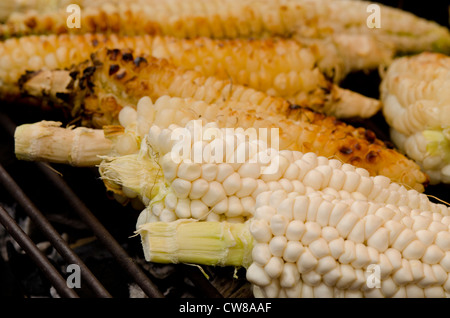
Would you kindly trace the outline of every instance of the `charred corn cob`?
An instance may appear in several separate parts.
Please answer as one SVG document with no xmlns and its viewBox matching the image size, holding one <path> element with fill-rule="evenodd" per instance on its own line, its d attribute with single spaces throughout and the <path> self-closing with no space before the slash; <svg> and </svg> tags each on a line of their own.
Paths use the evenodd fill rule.
<svg viewBox="0 0 450 318">
<path fill-rule="evenodd" d="M 372 113 L 379 105 L 378 101 L 334 86 L 330 87 L 331 91 L 320 106 L 314 104 L 315 98 L 311 97 L 310 101 L 299 105 L 291 103 L 284 98 L 274 97 L 269 94 L 241 85 L 236 84 L 232 79 L 223 79 L 213 76 L 208 77 L 197 71 L 184 69 L 176 66 L 164 59 L 158 59 L 150 56 L 146 57 L 139 56 L 135 57 L 126 51 L 104 49 L 93 54 L 92 60 L 79 64 L 68 70 L 44 70 L 26 73 L 19 81 L 22 96 L 35 97 L 40 101 L 61 105 L 71 109 L 74 117 L 82 111 L 86 119 L 82 124 L 86 126 L 90 125 L 96 127 L 117 123 L 117 115 L 121 108 L 128 103 L 136 105 L 138 99 L 144 96 L 148 96 L 153 100 L 165 95 L 177 97 L 187 97 L 221 105 L 229 101 L 246 101 L 261 105 L 264 109 L 282 114 L 295 113 L 295 106 L 306 106 L 316 110 L 320 109 L 324 113 L 338 113 L 344 117 L 358 114 L 362 116 Z M 322 87 L 317 90 L 329 91 Z M 346 105 L 354 105 L 352 110 Z"/>
<path fill-rule="evenodd" d="M 1 90 L 4 98 L 15 99 L 19 94 L 18 79 L 26 72 L 44 70 L 64 69 L 89 59 L 90 55 L 102 48 L 131 49 L 135 56 L 147 55 L 167 59 L 173 64 L 186 69 L 193 69 L 206 76 L 216 76 L 223 79 L 230 79 L 233 83 L 243 85 L 266 92 L 271 95 L 282 97 L 295 104 L 306 106 L 341 118 L 352 117 L 370 117 L 379 111 L 381 106 L 378 100 L 366 98 L 359 94 L 340 88 L 327 79 L 327 74 L 331 72 L 327 65 L 333 65 L 333 73 L 337 76 L 342 76 L 349 71 L 344 69 L 354 60 L 348 50 L 348 58 L 342 59 L 342 53 L 336 53 L 333 58 L 333 51 L 328 51 L 328 46 L 322 47 L 317 45 L 303 46 L 297 41 L 282 39 L 252 40 L 239 39 L 235 40 L 217 40 L 206 38 L 199 38 L 194 40 L 145 35 L 141 36 L 121 37 L 115 35 L 82 35 L 36 36 L 9 39 L 0 44 L 0 68 Z M 328 52 L 327 60 L 322 59 L 326 51 Z"/>
<path fill-rule="evenodd" d="M 77 32 L 75 33 L 110 32 L 132 35 L 145 33 L 171 35 L 179 37 L 194 37 L 203 36 L 219 38 L 281 36 L 303 38 L 324 38 L 342 34 L 358 34 L 372 37 L 381 43 L 391 43 L 398 52 L 414 52 L 433 49 L 449 50 L 450 36 L 447 29 L 438 25 L 397 9 L 382 5 L 378 5 L 382 27 L 372 29 L 368 24 L 369 14 L 367 10 L 370 3 L 365 1 L 293 0 L 268 1 L 264 0 L 197 0 L 193 1 L 175 0 L 164 1 L 154 0 L 136 0 L 119 3 L 84 3 L 79 19 L 80 23 L 79 28 L 69 28 L 67 22 L 68 14 L 65 7 L 41 15 L 31 12 L 11 16 L 0 30 L 1 37 L 31 34 L 39 34 Z"/>
<path fill-rule="evenodd" d="M 391 130 L 391 138 L 398 148 L 418 163 L 429 176 L 432 183 L 450 183 L 450 80 L 449 76 L 450 70 L 450 57 L 436 53 L 423 53 L 418 55 L 397 59 L 385 74 L 381 85 L 380 92 L 383 103 L 383 113 Z"/>
<path fill-rule="evenodd" d="M 184 133 L 190 137 L 191 152 L 178 163 L 176 145 L 172 135 L 181 126 L 173 125 L 168 130 L 153 126 L 143 142 L 147 148 L 141 155 L 153 168 L 153 178 L 158 184 L 152 200 L 137 220 L 137 232 L 141 235 L 146 261 L 166 263 L 185 263 L 222 266 L 244 266 L 247 270 L 247 278 L 258 290 L 256 297 L 448 297 L 450 293 L 450 208 L 442 204 L 432 203 L 426 195 L 410 190 L 381 176 L 370 177 L 368 171 L 314 154 L 291 151 L 274 151 L 266 163 L 260 159 L 266 148 L 252 148 L 253 144 L 240 138 L 241 132 L 224 130 L 212 141 L 206 137 L 208 129 L 221 129 L 213 122 L 203 126 L 198 140 L 194 138 L 195 128 L 192 122 L 187 122 Z M 224 161 L 203 159 L 215 145 L 208 149 L 211 144 L 228 144 L 226 136 L 236 141 L 224 153 Z M 249 148 L 243 161 L 232 161 L 233 155 Z M 205 156 L 197 162 L 195 156 L 200 151 Z M 124 171 L 134 165 L 130 159 L 131 166 L 122 162 Z M 369 268 L 378 267 L 373 276 Z M 369 281 L 372 275 L 378 282 Z"/>
<path fill-rule="evenodd" d="M 282 127 L 286 136 L 286 147 L 306 152 L 313 151 L 328 156 L 336 156 L 341 160 L 369 169 L 373 175 L 381 174 L 423 192 L 423 186 L 427 181 L 427 177 L 419 170 L 417 165 L 393 149 L 390 149 L 370 131 L 362 128 L 355 128 L 338 121 L 333 117 L 317 113 L 300 106 L 290 104 L 284 100 L 272 97 L 258 91 L 211 77 L 206 78 L 193 71 L 186 71 L 170 66 L 165 60 L 133 60 L 123 59 L 123 55 L 117 50 L 99 52 L 109 57 L 100 57 L 101 65 L 93 63 L 76 71 L 66 71 L 69 84 L 65 85 L 62 90 L 59 83 L 68 83 L 60 78 L 56 82 L 43 71 L 23 82 L 23 90 L 34 96 L 50 97 L 58 104 L 66 104 L 75 113 L 82 109 L 94 127 L 102 127 L 106 125 L 118 124 L 120 110 L 125 106 L 136 106 L 140 98 L 147 96 L 154 101 L 165 95 L 202 101 L 207 104 L 213 104 L 214 113 L 223 108 L 223 117 L 229 119 L 229 125 L 253 125 L 256 118 L 274 117 L 269 126 Z M 180 104 L 176 111 L 186 117 L 186 111 L 182 112 L 183 107 L 188 107 L 192 115 L 205 117 L 207 109 L 192 111 L 193 106 Z M 246 111 L 239 116 L 235 115 L 238 110 Z M 49 82 L 41 82 L 40 76 Z M 235 106 L 242 102 L 245 106 Z M 208 116 L 209 121 L 216 118 Z M 173 117 L 167 117 L 170 123 Z"/>
</svg>

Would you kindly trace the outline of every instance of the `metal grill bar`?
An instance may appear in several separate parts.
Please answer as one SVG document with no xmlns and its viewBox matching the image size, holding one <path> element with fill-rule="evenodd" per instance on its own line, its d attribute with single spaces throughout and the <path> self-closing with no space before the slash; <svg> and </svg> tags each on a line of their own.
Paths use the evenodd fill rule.
<svg viewBox="0 0 450 318">
<path fill-rule="evenodd" d="M 97 237 L 116 259 L 119 263 L 149 297 L 158 298 L 164 297 L 158 289 L 141 269 L 138 265 L 134 263 L 132 259 L 109 232 L 92 213 L 73 191 L 61 177 L 42 163 L 38 162 L 36 165 L 57 188 L 68 202 L 71 207 L 91 229 Z"/>
<path fill-rule="evenodd" d="M 55 268 L 24 231 L 20 227 L 4 208 L 0 206 L 0 222 L 21 247 L 33 260 L 56 289 L 60 296 L 68 298 L 79 298 L 72 288 L 67 287 L 66 281 Z"/>
<path fill-rule="evenodd" d="M 97 279 L 79 257 L 71 249 L 64 240 L 45 217 L 37 208 L 25 194 L 19 186 L 15 182 L 1 164 L 0 167 L 0 181 L 10 194 L 21 206 L 32 220 L 46 236 L 50 242 L 67 262 L 80 266 L 80 270 L 83 281 L 87 283 L 98 297 L 108 298 L 112 297 L 109 293 Z"/>
</svg>

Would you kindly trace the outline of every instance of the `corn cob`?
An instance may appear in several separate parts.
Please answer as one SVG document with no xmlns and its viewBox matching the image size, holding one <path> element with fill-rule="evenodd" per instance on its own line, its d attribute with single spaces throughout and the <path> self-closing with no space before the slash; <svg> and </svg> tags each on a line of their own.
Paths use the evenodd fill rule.
<svg viewBox="0 0 450 318">
<path fill-rule="evenodd" d="M 298 42 L 284 39 L 252 40 L 215 40 L 207 38 L 201 38 L 193 40 L 168 37 L 150 36 L 120 37 L 116 35 L 89 34 L 87 35 L 31 36 L 18 39 L 9 39 L 0 45 L 0 79 L 2 79 L 1 91 L 4 99 L 15 99 L 19 94 L 18 79 L 27 71 L 63 69 L 88 60 L 91 54 L 102 48 L 131 49 L 136 56 L 147 55 L 167 59 L 174 64 L 185 69 L 193 69 L 207 76 L 216 76 L 223 79 L 230 79 L 234 83 L 248 86 L 266 92 L 271 95 L 282 97 L 295 104 L 307 106 L 319 111 L 342 118 L 353 117 L 370 117 L 381 109 L 379 101 L 338 87 L 325 77 L 331 72 L 327 65 L 333 65 L 333 73 L 341 77 L 349 72 L 344 70 L 351 61 L 357 61 L 348 53 L 348 59 L 341 60 L 342 54 L 336 52 L 333 59 L 333 52 L 328 50 L 328 45 L 322 48 L 317 45 L 303 46 Z M 326 61 L 322 58 L 326 49 L 329 53 Z M 322 60 L 325 66 L 321 67 Z"/>
<path fill-rule="evenodd" d="M 383 113 L 391 130 L 391 138 L 398 148 L 419 164 L 430 177 L 430 182 L 434 184 L 439 183 L 450 183 L 450 110 L 449 101 L 450 81 L 448 75 L 450 71 L 450 57 L 436 53 L 423 53 L 418 55 L 395 60 L 385 73 L 381 84 L 380 93 L 383 103 Z"/>
<path fill-rule="evenodd" d="M 194 139 L 195 121 L 186 123 L 183 133 L 191 136 L 189 146 L 192 151 L 178 163 L 176 155 L 178 151 L 172 135 L 181 126 L 173 125 L 168 129 L 152 126 L 139 155 L 122 162 L 122 170 L 133 169 L 138 162 L 147 161 L 147 169 L 137 169 L 144 177 L 155 180 L 155 186 L 150 189 L 152 199 L 137 221 L 137 232 L 141 235 L 146 261 L 166 263 L 182 262 L 205 265 L 242 266 L 247 267 L 247 279 L 258 288 L 264 297 L 334 297 L 339 295 L 358 297 L 442 297 L 450 295 L 450 210 L 446 205 L 432 203 L 426 195 L 410 190 L 381 176 L 370 177 L 368 171 L 314 154 L 291 151 L 275 151 L 267 162 L 261 162 L 259 154 L 266 152 L 264 148 L 251 148 L 251 142 L 238 138 L 242 132 L 227 133 L 225 129 L 212 141 L 205 138 L 208 129 L 220 129 L 214 122 L 204 125 L 199 139 Z M 237 139 L 223 156 L 224 161 L 204 159 L 209 145 L 225 141 L 225 135 Z M 370 265 L 379 266 L 380 289 L 366 285 L 370 274 L 366 272 Z M 244 161 L 230 160 L 243 149 L 248 149 Z M 199 162 L 194 159 L 199 149 L 204 156 Z"/>
<path fill-rule="evenodd" d="M 66 100 L 58 99 L 57 103 L 67 103 L 69 108 L 72 104 L 77 108 L 94 115 L 92 121 L 98 127 L 119 123 L 119 115 L 124 106 L 138 105 L 138 99 L 148 94 L 151 100 L 157 100 L 155 109 L 170 109 L 170 113 L 157 119 L 162 123 L 170 123 L 179 118 L 205 117 L 209 120 L 216 120 L 218 112 L 224 120 L 224 124 L 234 127 L 239 126 L 251 127 L 259 122 L 269 127 L 277 127 L 283 129 L 282 140 L 283 148 L 307 152 L 313 151 L 328 157 L 333 156 L 343 161 L 366 168 L 374 175 L 381 174 L 423 192 L 427 177 L 411 161 L 394 150 L 389 148 L 370 131 L 362 128 L 357 129 L 336 120 L 336 118 L 317 113 L 300 106 L 291 105 L 285 101 L 274 98 L 253 90 L 211 78 L 205 78 L 192 71 L 185 71 L 181 73 L 177 69 L 169 67 L 165 61 L 150 61 L 137 66 L 132 62 L 128 62 L 117 56 L 118 51 L 108 51 L 113 65 L 121 65 L 114 75 L 109 75 L 108 59 L 102 58 L 103 64 L 93 69 L 91 65 L 71 78 L 71 84 L 65 85 L 71 89 L 55 90 L 51 89 L 41 92 L 41 82 L 36 95 L 31 91 L 34 85 L 30 83 L 26 84 L 28 92 L 35 96 L 42 93 L 46 96 L 64 96 Z M 171 103 L 159 99 L 163 95 L 199 100 L 210 106 L 197 109 L 195 103 L 175 102 Z M 84 89 L 76 92 L 72 91 L 82 84 Z M 260 121 L 267 117 L 272 119 L 268 121 Z M 126 73 L 122 79 L 116 76 Z M 66 83 L 60 79 L 54 83 Z M 154 117 L 150 117 L 149 122 L 153 123 Z M 131 63 L 133 67 L 123 67 Z"/>
<path fill-rule="evenodd" d="M 391 43 L 397 52 L 415 52 L 433 49 L 449 50 L 450 36 L 447 29 L 436 24 L 395 8 L 379 5 L 382 28 L 370 28 L 367 23 L 369 2 L 364 1 L 294 0 L 267 1 L 263 0 L 197 0 L 193 1 L 171 0 L 162 2 L 158 0 L 137 0 L 120 3 L 85 3 L 82 9 L 79 28 L 69 28 L 66 21 L 68 15 L 64 7 L 45 14 L 30 12 L 11 16 L 0 30 L 1 37 L 19 36 L 29 34 L 115 32 L 128 35 L 145 34 L 157 34 L 181 37 L 194 37 L 203 36 L 219 38 L 251 37 L 253 38 L 277 36 L 303 38 L 324 38 L 342 34 L 356 34 L 372 37 L 381 43 Z"/>
</svg>

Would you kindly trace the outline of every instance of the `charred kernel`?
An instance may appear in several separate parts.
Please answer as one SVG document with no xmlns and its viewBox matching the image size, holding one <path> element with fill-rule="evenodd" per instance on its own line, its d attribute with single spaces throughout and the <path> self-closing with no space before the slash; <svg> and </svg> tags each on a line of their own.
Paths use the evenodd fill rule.
<svg viewBox="0 0 450 318">
<path fill-rule="evenodd" d="M 361 150 L 362 147 L 361 147 L 360 143 L 356 143 L 354 146 L 355 149 L 357 150 Z"/>
<path fill-rule="evenodd" d="M 78 76 L 79 75 L 79 71 L 73 71 L 69 73 L 69 76 L 73 79 L 75 80 Z"/>
<path fill-rule="evenodd" d="M 366 156 L 366 160 L 370 163 L 376 162 L 375 161 L 378 156 L 378 153 L 374 151 L 370 151 Z"/>
<path fill-rule="evenodd" d="M 366 140 L 370 142 L 371 143 L 375 142 L 376 138 L 376 136 L 374 132 L 370 130 L 366 130 L 364 134 L 365 134 L 365 136 Z"/>
<path fill-rule="evenodd" d="M 353 150 L 351 148 L 343 146 L 343 147 L 340 148 L 339 151 L 344 154 L 349 154 L 353 153 Z"/>
<path fill-rule="evenodd" d="M 108 55 L 110 59 L 115 61 L 116 60 L 118 55 L 119 55 L 120 51 L 119 49 L 108 49 L 107 51 L 107 55 Z"/>
<path fill-rule="evenodd" d="M 148 63 L 147 60 L 143 57 L 138 57 L 134 59 L 134 64 L 137 66 L 135 67 L 139 67 L 141 63 Z"/>
<path fill-rule="evenodd" d="M 301 109 L 302 107 L 302 106 L 295 104 L 291 104 L 290 106 L 289 104 L 289 109 L 294 110 Z"/>
<path fill-rule="evenodd" d="M 116 64 L 112 64 L 114 65 L 110 65 L 109 71 L 109 75 L 112 75 L 116 73 L 120 68 L 120 66 Z"/>
<path fill-rule="evenodd" d="M 91 76 L 95 71 L 96 70 L 95 66 L 91 66 L 87 67 L 85 70 L 84 68 L 83 75 L 84 76 Z"/>
<path fill-rule="evenodd" d="M 99 43 L 97 39 L 93 39 L 91 42 L 93 46 L 93 47 L 97 47 Z"/>
<path fill-rule="evenodd" d="M 353 165 L 357 165 L 362 162 L 362 159 L 361 158 L 357 156 L 354 156 L 350 158 L 348 162 L 349 163 Z"/>
<path fill-rule="evenodd" d="M 134 59 L 132 54 L 130 53 L 124 53 L 122 56 L 122 60 L 127 61 L 132 61 Z"/>
</svg>

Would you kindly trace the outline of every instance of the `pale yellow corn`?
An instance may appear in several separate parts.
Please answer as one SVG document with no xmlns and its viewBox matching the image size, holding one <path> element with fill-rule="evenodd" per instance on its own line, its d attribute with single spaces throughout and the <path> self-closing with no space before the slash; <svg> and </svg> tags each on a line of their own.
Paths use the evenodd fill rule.
<svg viewBox="0 0 450 318">
<path fill-rule="evenodd" d="M 436 53 L 423 53 L 418 55 L 398 59 L 389 67 L 384 76 L 380 90 L 383 107 L 383 113 L 391 129 L 391 137 L 397 147 L 420 165 L 429 174 L 431 183 L 450 183 L 450 60 L 448 56 Z"/>
<path fill-rule="evenodd" d="M 360 68 L 367 69 L 376 67 L 377 63 L 358 65 L 357 53 L 347 49 L 345 44 L 340 48 L 327 43 L 319 43 L 307 45 L 290 39 L 249 40 L 245 39 L 225 40 L 217 40 L 208 38 L 182 39 L 172 37 L 141 35 L 143 36 L 125 36 L 96 34 L 74 35 L 66 35 L 32 36 L 9 39 L 0 44 L 0 94 L 3 98 L 15 99 L 20 93 L 20 77 L 27 72 L 46 70 L 65 69 L 89 59 L 92 53 L 104 48 L 132 50 L 134 56 L 151 56 L 168 60 L 175 65 L 187 70 L 194 70 L 206 76 L 213 76 L 262 91 L 274 96 L 282 97 L 294 104 L 301 105 L 342 118 L 355 117 L 370 117 L 379 111 L 381 106 L 379 101 L 341 88 L 333 83 L 340 81 L 350 72 Z M 327 76 L 334 77 L 330 81 Z"/>
</svg>

